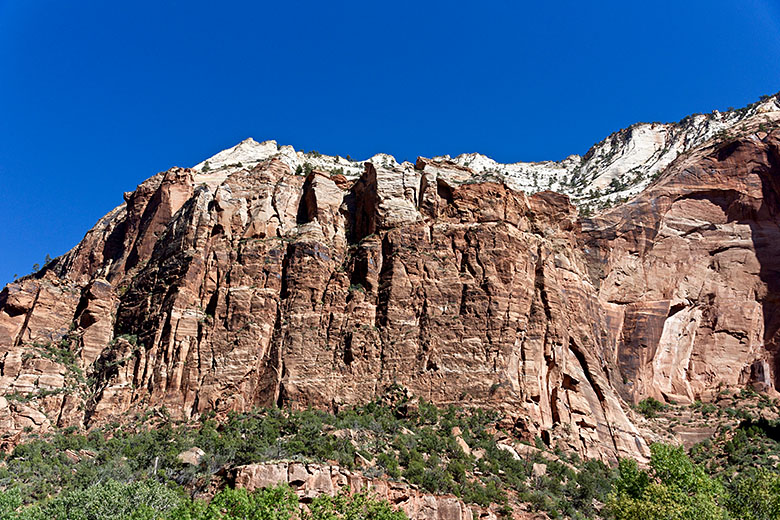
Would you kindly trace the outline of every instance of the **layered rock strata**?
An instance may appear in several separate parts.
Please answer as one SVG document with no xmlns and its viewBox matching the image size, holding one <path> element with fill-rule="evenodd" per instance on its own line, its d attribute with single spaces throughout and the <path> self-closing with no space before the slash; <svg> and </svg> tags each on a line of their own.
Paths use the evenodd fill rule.
<svg viewBox="0 0 780 520">
<path fill-rule="evenodd" d="M 628 203 L 591 219 L 580 219 L 566 196 L 546 191 L 529 196 L 496 182 L 473 182 L 473 170 L 445 160 L 418 159 L 417 164 L 368 163 L 357 181 L 315 170 L 304 176 L 277 157 L 210 175 L 177 167 L 147 180 L 95 226 L 78 246 L 39 273 L 8 285 L 0 294 L 0 423 L 9 446 L 25 432 L 126 420 L 135 412 L 165 406 L 175 417 L 186 419 L 214 409 L 219 413 L 274 404 L 334 409 L 373 398 L 394 382 L 435 403 L 500 409 L 514 432 L 594 458 L 645 457 L 648 443 L 632 422 L 626 403 L 650 396 L 681 401 L 705 398 L 721 387 L 751 384 L 768 392 L 777 388 L 778 182 L 780 136 L 748 128 L 742 137 L 718 144 L 712 141 L 677 158 L 648 190 Z"/>
<path fill-rule="evenodd" d="M 420 160 L 414 169 L 386 169 L 367 163 L 362 177 L 347 190 L 345 180 L 314 172 L 302 178 L 280 161 L 272 160 L 232 173 L 216 188 L 195 184 L 190 170 L 175 169 L 154 177 L 126 196 L 126 204 L 102 219 L 80 245 L 41 274 L 10 285 L 3 293 L 0 324 L 3 366 L 1 385 L 6 394 L 20 393 L 25 398 L 3 402 L 8 432 L 53 426 L 90 425 L 125 418 L 130 411 L 161 405 L 183 419 L 210 410 L 222 412 L 275 404 L 334 408 L 371 399 L 393 383 L 403 384 L 415 394 L 441 404 L 499 407 L 524 435 L 559 441 L 589 457 L 643 454 L 647 446 L 625 414 L 610 382 L 605 316 L 588 277 L 584 255 L 576 248 L 576 212 L 564 196 L 546 192 L 529 197 L 496 183 L 457 184 L 469 171 L 456 166 Z"/>
<path fill-rule="evenodd" d="M 775 392 L 780 382 L 778 347 L 780 268 L 780 140 L 777 132 L 770 135 L 761 132 L 732 141 L 705 147 L 678 160 L 662 180 L 629 203 L 583 223 L 582 246 L 590 258 L 592 280 L 599 286 L 599 296 L 608 315 L 614 362 L 618 364 L 623 381 L 614 381 L 628 399 L 636 400 L 649 396 L 686 403 L 698 399 L 710 400 L 723 388 L 751 385 L 757 390 Z"/>
</svg>

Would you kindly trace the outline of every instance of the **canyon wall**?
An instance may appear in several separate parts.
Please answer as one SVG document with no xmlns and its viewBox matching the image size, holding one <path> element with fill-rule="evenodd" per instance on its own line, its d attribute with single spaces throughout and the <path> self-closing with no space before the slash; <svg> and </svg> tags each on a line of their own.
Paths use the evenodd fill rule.
<svg viewBox="0 0 780 520">
<path fill-rule="evenodd" d="M 447 160 L 419 159 L 416 164 L 368 162 L 358 180 L 316 169 L 303 176 L 278 156 L 209 173 L 177 167 L 147 180 L 95 226 L 78 246 L 37 273 L 9 284 L 0 294 L 0 426 L 5 446 L 13 445 L 25 432 L 124 421 L 152 407 L 163 407 L 183 420 L 213 410 L 219 413 L 275 404 L 333 409 L 370 400 L 395 383 L 434 403 L 497 408 L 517 435 L 608 461 L 623 456 L 646 457 L 648 439 L 635 425 L 628 404 L 648 396 L 683 402 L 707 398 L 722 388 L 749 385 L 773 393 L 778 383 L 776 302 L 778 298 L 780 134 L 752 131 L 721 143 L 711 141 L 676 158 L 650 187 L 630 201 L 591 218 L 580 218 L 566 196 L 547 191 L 528 196 L 500 182 L 479 182 L 471 169 Z"/>
<path fill-rule="evenodd" d="M 708 400 L 724 388 L 751 385 L 757 390 L 775 392 L 780 382 L 778 351 L 778 301 L 780 285 L 780 146 L 777 134 L 762 133 L 707 147 L 678 160 L 663 179 L 629 203 L 584 222 L 581 247 L 589 255 L 590 272 L 609 317 L 611 336 L 615 345 L 613 361 L 618 364 L 623 381 L 613 381 L 624 396 L 634 401 L 647 396 L 686 403 L 698 399 Z"/>
</svg>

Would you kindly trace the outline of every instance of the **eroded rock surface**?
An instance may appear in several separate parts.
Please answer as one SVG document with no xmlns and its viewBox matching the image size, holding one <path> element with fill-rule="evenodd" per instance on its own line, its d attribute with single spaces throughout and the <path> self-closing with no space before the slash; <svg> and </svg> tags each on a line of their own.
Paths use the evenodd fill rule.
<svg viewBox="0 0 780 520">
<path fill-rule="evenodd" d="M 149 179 L 95 226 L 78 246 L 39 273 L 8 285 L 0 296 L 0 417 L 8 446 L 27 430 L 40 431 L 56 426 L 87 427 L 132 417 L 133 413 L 164 405 L 175 417 L 186 419 L 211 410 L 221 413 L 274 404 L 333 409 L 379 396 L 393 382 L 434 403 L 496 408 L 517 434 L 593 458 L 645 457 L 648 442 L 633 424 L 627 403 L 649 395 L 682 401 L 705 398 L 720 387 L 750 384 L 771 392 L 778 384 L 778 300 L 780 135 L 760 131 L 716 146 L 713 142 L 680 156 L 650 188 L 626 205 L 582 221 L 566 196 L 546 191 L 529 196 L 496 182 L 473 182 L 473 171 L 452 161 L 419 159 L 416 163 L 368 162 L 359 180 L 315 170 L 300 176 L 283 159 L 271 158 L 211 175 L 175 168 Z"/>
<path fill-rule="evenodd" d="M 461 184 L 471 172 L 455 164 L 419 162 L 415 167 L 366 164 L 364 175 L 351 186 L 316 170 L 304 178 L 276 159 L 231 173 L 219 186 L 195 185 L 189 170 L 175 169 L 150 179 L 86 235 L 85 241 L 42 274 L 10 285 L 4 292 L 1 317 L 3 372 L 0 384 L 7 393 L 22 392 L 26 411 L 6 408 L 10 432 L 68 424 L 85 426 L 126 418 L 130 412 L 161 405 L 183 419 L 210 410 L 223 412 L 273 404 L 332 408 L 371 399 L 395 381 L 436 404 L 457 403 L 500 408 L 524 435 L 561 443 L 588 456 L 642 455 L 647 449 L 608 381 L 609 362 L 605 316 L 588 277 L 584 255 L 576 248 L 576 213 L 565 196 L 547 192 L 529 197 L 497 183 Z"/>
<path fill-rule="evenodd" d="M 610 317 L 610 334 L 615 339 L 614 361 L 619 365 L 624 382 L 615 381 L 625 396 L 634 400 L 649 396 L 682 402 L 712 399 L 722 388 L 752 385 L 761 391 L 776 391 L 780 378 L 777 331 L 780 324 L 777 305 L 780 286 L 780 135 L 761 132 L 728 142 L 709 146 L 678 160 L 660 181 L 629 203 L 584 223 L 583 246 L 588 253 L 594 282 L 599 285 L 599 296 Z"/>
<path fill-rule="evenodd" d="M 233 477 L 235 486 L 251 490 L 287 483 L 296 493 L 304 504 L 319 495 L 334 495 L 341 492 L 353 493 L 366 492 L 378 499 L 387 501 L 395 508 L 403 511 L 413 520 L 472 520 L 476 518 L 483 520 L 497 520 L 500 516 L 490 509 L 474 505 L 467 505 L 453 495 L 433 495 L 408 484 L 401 482 L 365 477 L 361 473 L 330 465 L 280 461 L 276 463 L 254 464 L 239 467 L 234 470 Z M 510 515 L 512 519 L 521 520 L 544 519 L 547 515 L 530 513 L 517 510 Z"/>
</svg>

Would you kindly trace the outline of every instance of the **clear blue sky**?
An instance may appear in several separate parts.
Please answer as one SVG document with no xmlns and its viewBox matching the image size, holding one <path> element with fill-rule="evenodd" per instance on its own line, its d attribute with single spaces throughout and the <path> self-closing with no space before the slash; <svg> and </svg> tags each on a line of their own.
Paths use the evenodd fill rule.
<svg viewBox="0 0 780 520">
<path fill-rule="evenodd" d="M 324 2 L 88 1 L 0 0 L 0 285 L 30 271 L 32 264 L 68 251 L 100 217 L 122 201 L 122 194 L 153 174 L 174 165 L 189 166 L 245 138 L 272 139 L 304 149 L 363 158 L 384 150 L 400 159 L 478 151 L 501 161 L 560 159 L 572 153 L 582 153 L 610 133 L 635 122 L 677 120 L 690 113 L 741 106 L 780 89 L 780 4 L 777 0 L 484 2 Z"/>
</svg>

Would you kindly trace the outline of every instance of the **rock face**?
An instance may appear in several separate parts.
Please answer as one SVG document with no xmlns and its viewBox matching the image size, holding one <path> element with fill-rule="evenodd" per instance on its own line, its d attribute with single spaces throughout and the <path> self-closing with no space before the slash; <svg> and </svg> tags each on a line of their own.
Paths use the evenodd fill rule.
<svg viewBox="0 0 780 520">
<path fill-rule="evenodd" d="M 469 166 L 475 173 L 504 179 L 512 188 L 530 192 L 542 189 L 552 189 L 568 195 L 583 208 L 598 209 L 642 191 L 680 155 L 695 149 L 714 137 L 734 136 L 748 128 L 763 124 L 772 127 L 780 118 L 780 99 L 776 96 L 764 96 L 760 101 L 743 108 L 721 112 L 715 110 L 708 114 L 694 114 L 674 123 L 638 123 L 612 134 L 592 147 L 584 156 L 574 155 L 558 162 L 500 164 L 480 154 L 464 154 L 453 159 L 457 164 Z"/>
<path fill-rule="evenodd" d="M 625 397 L 635 400 L 648 396 L 685 402 L 711 398 L 722 388 L 751 384 L 761 391 L 776 390 L 780 381 L 780 359 L 778 355 L 778 301 L 780 285 L 780 137 L 776 132 L 768 136 L 762 133 L 703 148 L 677 161 L 662 180 L 628 204 L 583 223 L 583 245 L 589 256 L 593 278 L 599 285 L 599 296 L 609 314 L 610 333 L 616 346 L 613 355 L 626 384 L 615 382 Z"/>
<path fill-rule="evenodd" d="M 605 316 L 588 276 L 585 257 L 577 248 L 576 212 L 565 196 L 547 192 L 529 197 L 497 183 L 457 184 L 472 173 L 457 165 L 419 161 L 416 167 L 387 168 L 367 163 L 362 177 L 348 190 L 320 171 L 302 178 L 281 161 L 273 159 L 232 173 L 216 188 L 196 184 L 189 170 L 175 169 L 150 179 L 126 197 L 127 204 L 102 220 L 75 249 L 38 276 L 10 285 L 3 293 L 1 318 L 3 373 L 0 384 L 7 394 L 22 393 L 24 399 L 7 403 L 8 432 L 59 425 L 87 425 L 125 418 L 129 412 L 162 405 L 183 419 L 210 410 L 223 412 L 273 404 L 330 407 L 365 401 L 396 381 L 433 402 L 498 407 L 528 436 L 538 435 L 588 456 L 642 455 L 647 446 L 627 417 L 609 380 L 610 365 Z"/>
<path fill-rule="evenodd" d="M 281 484 L 288 484 L 297 493 L 304 503 L 320 495 L 335 495 L 340 492 L 358 493 L 365 490 L 378 499 L 387 501 L 396 508 L 405 512 L 409 518 L 424 520 L 471 520 L 476 517 L 485 520 L 496 520 L 498 515 L 485 508 L 467 505 L 452 495 L 445 496 L 426 493 L 405 483 L 368 478 L 360 474 L 335 466 L 294 462 L 272 463 L 247 465 L 236 468 L 233 476 L 236 486 L 250 490 Z M 519 513 L 512 518 L 533 518 L 536 516 Z"/>
<path fill-rule="evenodd" d="M 751 384 L 772 392 L 778 385 L 778 301 L 780 133 L 764 133 L 756 119 L 736 138 L 717 144 L 712 140 L 678 157 L 651 187 L 629 202 L 591 219 L 580 219 L 566 196 L 547 191 L 528 196 L 500 182 L 481 182 L 467 166 L 442 159 L 400 164 L 383 156 L 366 163 L 358 180 L 315 170 L 303 175 L 269 146 L 242 143 L 239 162 L 231 163 L 234 152 L 219 154 L 214 171 L 173 168 L 146 181 L 94 227 L 77 247 L 36 274 L 8 285 L 0 294 L 0 418 L 7 446 L 26 431 L 124 421 L 134 413 L 162 405 L 180 419 L 274 404 L 331 408 L 366 401 L 396 382 L 434 403 L 498 408 L 518 434 L 591 457 L 646 456 L 648 443 L 634 425 L 626 403 L 650 396 L 685 401 L 709 396 L 720 387 Z"/>
</svg>

